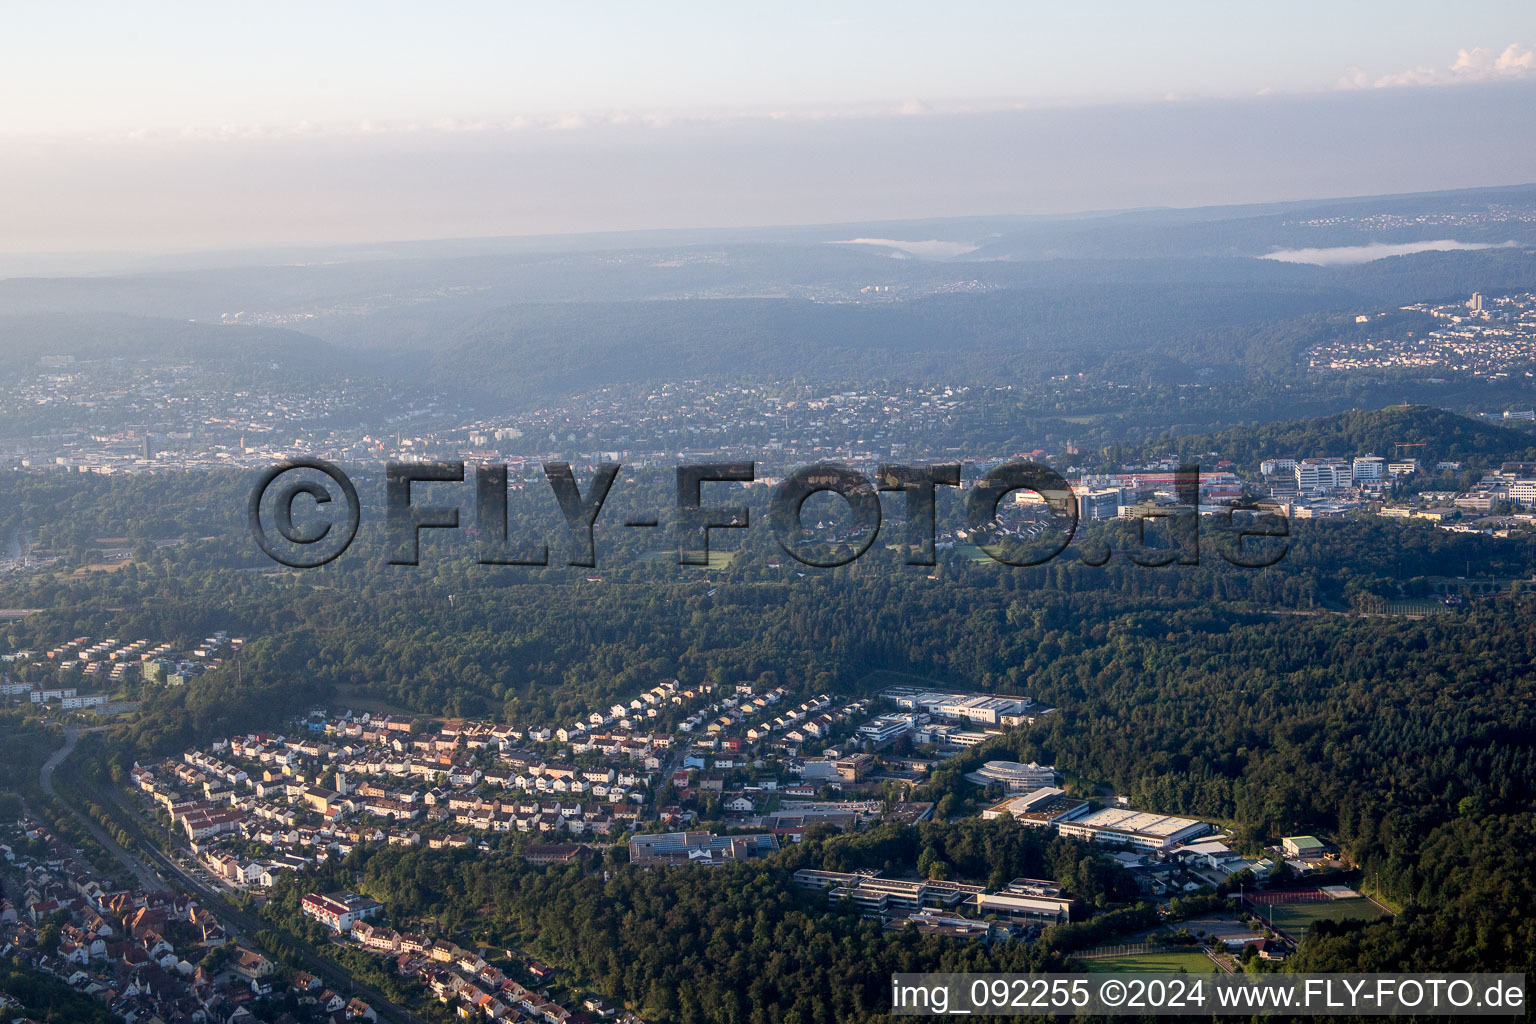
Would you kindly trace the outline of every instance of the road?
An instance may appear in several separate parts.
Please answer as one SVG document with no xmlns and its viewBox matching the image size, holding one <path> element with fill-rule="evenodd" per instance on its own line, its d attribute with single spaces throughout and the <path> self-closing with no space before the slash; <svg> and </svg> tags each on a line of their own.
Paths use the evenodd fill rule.
<svg viewBox="0 0 1536 1024">
<path fill-rule="evenodd" d="M 95 840 L 117 859 L 137 880 L 140 887 L 146 891 L 153 891 L 167 888 L 162 877 L 141 858 L 124 848 L 89 816 L 59 797 L 53 784 L 54 771 L 74 750 L 81 736 L 89 731 L 98 731 L 100 727 L 88 730 L 77 727 L 69 727 L 64 730 L 65 743 L 47 759 L 40 769 L 39 778 L 40 787 L 47 796 L 55 799 L 70 811 Z"/>
<path fill-rule="evenodd" d="M 39 781 L 44 793 L 57 799 L 114 857 L 136 876 L 146 890 L 180 890 L 196 896 L 201 905 L 215 914 L 225 925 L 232 938 L 247 943 L 256 932 L 266 929 L 282 933 L 281 929 L 234 905 L 210 884 L 163 853 L 138 824 L 138 812 L 124 803 L 116 790 L 95 794 L 98 804 L 107 809 L 146 854 L 143 859 L 129 852 L 104 832 L 90 816 L 57 795 L 52 782 L 55 769 L 73 752 L 82 734 L 103 728 L 85 729 L 74 727 L 65 729 L 65 743 L 49 757 L 40 770 Z M 391 1002 L 382 992 L 350 975 L 334 962 L 322 957 L 299 937 L 283 934 L 303 962 L 304 968 L 337 989 L 351 991 L 370 1004 L 382 1019 L 404 1024 L 429 1024 L 423 1018 Z"/>
</svg>

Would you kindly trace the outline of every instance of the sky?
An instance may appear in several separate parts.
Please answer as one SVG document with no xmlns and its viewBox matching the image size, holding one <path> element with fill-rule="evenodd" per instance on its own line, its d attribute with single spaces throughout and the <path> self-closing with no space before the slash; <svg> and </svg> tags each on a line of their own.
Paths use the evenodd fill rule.
<svg viewBox="0 0 1536 1024">
<path fill-rule="evenodd" d="M 66 1 L 9 8 L 0 53 L 0 251 L 139 250 L 855 220 L 1215 203 L 1527 182 L 1536 178 L 1530 113 L 1536 93 L 1536 5 L 1523 2 L 1133 3 L 554 4 L 456 3 L 87 4 Z M 1457 132 L 1453 158 L 1424 151 L 1429 130 Z"/>
</svg>

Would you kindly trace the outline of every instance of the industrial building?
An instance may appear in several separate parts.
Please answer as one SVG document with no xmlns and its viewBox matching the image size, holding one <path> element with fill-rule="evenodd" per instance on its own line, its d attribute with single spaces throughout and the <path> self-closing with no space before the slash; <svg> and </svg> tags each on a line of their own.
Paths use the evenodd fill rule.
<svg viewBox="0 0 1536 1024">
<path fill-rule="evenodd" d="M 924 691 L 908 687 L 893 687 L 881 694 L 908 710 L 924 712 L 937 717 L 994 726 L 1001 724 L 1005 716 L 1023 715 L 1034 703 L 1032 698 L 981 694 L 970 694 L 936 691 Z"/>
<path fill-rule="evenodd" d="M 1090 807 L 1088 801 L 1067 796 L 1063 790 L 1049 785 L 1021 796 L 1010 797 L 982 811 L 981 818 L 988 820 L 1011 816 L 1023 824 L 1038 827 L 1056 825 L 1066 821 L 1070 821 L 1087 813 Z"/>
<path fill-rule="evenodd" d="M 1062 820 L 1057 822 L 1058 831 L 1065 836 L 1096 842 L 1126 845 L 1161 852 L 1213 831 L 1213 825 L 1197 820 L 1120 808 L 1105 808 L 1075 820 Z"/>
<path fill-rule="evenodd" d="M 735 836 L 721 836 L 705 831 L 684 832 L 635 836 L 629 843 L 630 863 L 646 866 L 674 864 L 697 864 L 712 866 L 731 860 L 741 860 L 773 853 L 777 848 L 776 838 L 770 833 Z"/>
<path fill-rule="evenodd" d="M 1001 918 L 1053 924 L 1066 922 L 1069 918 L 1072 905 L 1072 900 L 1030 894 L 1009 892 L 987 893 L 983 892 L 971 897 L 967 902 L 980 916 L 994 914 Z"/>
</svg>

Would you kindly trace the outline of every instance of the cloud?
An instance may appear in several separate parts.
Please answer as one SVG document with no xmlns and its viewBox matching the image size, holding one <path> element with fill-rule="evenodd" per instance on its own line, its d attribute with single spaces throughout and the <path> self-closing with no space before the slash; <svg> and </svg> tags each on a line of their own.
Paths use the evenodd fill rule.
<svg viewBox="0 0 1536 1024">
<path fill-rule="evenodd" d="M 1300 263 L 1324 266 L 1360 264 L 1384 258 L 1433 251 L 1458 251 L 1516 247 L 1517 243 L 1511 240 L 1501 243 L 1469 243 L 1446 239 L 1405 243 L 1385 243 L 1373 242 L 1367 245 L 1275 250 L 1259 258 L 1289 263 Z"/>
<path fill-rule="evenodd" d="M 1366 72 L 1357 66 L 1351 66 L 1337 82 L 1337 88 L 1342 89 L 1364 89 L 1369 87 L 1370 81 Z"/>
<path fill-rule="evenodd" d="M 1516 44 L 1511 44 L 1495 58 L 1491 50 L 1480 48 L 1469 51 L 1465 49 L 1460 50 L 1452 71 L 1479 73 L 1491 72 L 1501 74 L 1509 73 L 1524 74 L 1536 69 L 1536 59 L 1529 48 L 1523 48 Z"/>
<path fill-rule="evenodd" d="M 922 99 L 885 100 L 784 107 L 744 107 L 713 109 L 610 109 L 509 113 L 494 117 L 430 116 L 414 120 L 363 115 L 349 120 L 248 123 L 189 123 L 181 125 L 135 126 L 78 135 L 0 132 L 0 141 L 109 143 L 126 142 L 153 144 L 168 140 L 241 142 L 325 137 L 338 140 L 390 136 L 522 136 L 539 133 L 573 135 L 612 129 L 684 131 L 699 128 L 752 128 L 767 122 L 785 125 L 835 121 L 930 120 L 959 115 L 980 115 L 1074 107 L 1083 109 L 1116 104 L 1105 101 L 1028 100 L 1011 96 L 970 100 Z M 1160 100 L 1177 103 L 1190 97 L 1170 92 Z"/>
<path fill-rule="evenodd" d="M 918 241 L 908 241 L 878 238 L 860 238 L 835 241 L 828 244 L 877 246 L 892 249 L 904 254 L 942 259 L 962 255 L 976 250 L 978 246 L 972 243 L 931 239 Z"/>
<path fill-rule="evenodd" d="M 1351 66 L 1337 82 L 1337 88 L 1345 89 L 1388 88 L 1421 85 L 1440 85 L 1515 79 L 1536 75 L 1536 56 L 1531 49 L 1516 43 L 1511 43 L 1501 51 L 1482 47 L 1459 49 L 1451 65 L 1438 67 L 1422 66 L 1373 78 L 1359 67 Z"/>
</svg>

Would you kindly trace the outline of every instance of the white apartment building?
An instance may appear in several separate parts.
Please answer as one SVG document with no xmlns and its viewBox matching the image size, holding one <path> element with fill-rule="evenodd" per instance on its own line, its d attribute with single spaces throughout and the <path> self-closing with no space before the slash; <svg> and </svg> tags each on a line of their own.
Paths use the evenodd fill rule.
<svg viewBox="0 0 1536 1024">
<path fill-rule="evenodd" d="M 1298 492 L 1304 495 L 1326 494 L 1351 486 L 1353 482 L 1352 466 L 1343 459 L 1335 458 L 1309 459 L 1297 463 L 1294 471 Z"/>
<path fill-rule="evenodd" d="M 1508 484 L 1506 490 L 1508 500 L 1514 504 L 1526 507 L 1536 506 L 1536 479 L 1515 479 Z"/>
<path fill-rule="evenodd" d="M 1379 456 L 1369 454 L 1357 457 L 1353 460 L 1352 469 L 1353 479 L 1356 485 L 1383 481 L 1386 477 L 1386 460 Z"/>
<path fill-rule="evenodd" d="M 884 743 L 916 728 L 918 715 L 910 713 L 905 714 L 895 713 L 880 716 L 858 727 L 858 732 L 861 737 L 876 743 Z"/>
</svg>

